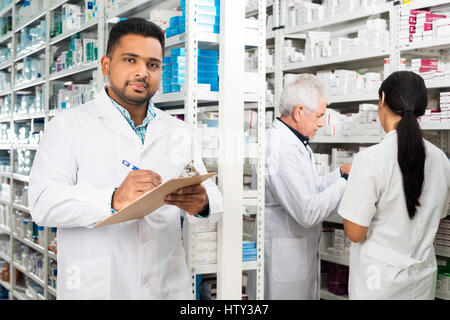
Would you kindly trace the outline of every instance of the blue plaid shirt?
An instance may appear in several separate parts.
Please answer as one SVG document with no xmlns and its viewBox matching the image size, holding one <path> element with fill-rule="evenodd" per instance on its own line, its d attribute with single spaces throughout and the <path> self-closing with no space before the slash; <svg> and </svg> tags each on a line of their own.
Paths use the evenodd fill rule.
<svg viewBox="0 0 450 320">
<path fill-rule="evenodd" d="M 149 123 L 156 117 L 155 108 L 152 101 L 150 100 L 149 99 L 147 114 L 143 121 L 141 125 L 135 127 L 134 123 L 128 111 L 117 103 L 117 102 L 112 99 L 111 100 L 114 105 L 125 118 L 130 125 L 133 130 L 138 136 L 143 144 L 145 139 L 147 128 L 148 123 Z"/>
</svg>

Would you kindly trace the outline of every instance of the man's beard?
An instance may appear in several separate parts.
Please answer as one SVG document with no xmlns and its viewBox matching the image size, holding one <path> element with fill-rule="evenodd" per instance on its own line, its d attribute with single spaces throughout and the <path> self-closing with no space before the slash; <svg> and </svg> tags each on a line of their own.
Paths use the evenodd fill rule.
<svg viewBox="0 0 450 320">
<path fill-rule="evenodd" d="M 153 97 L 157 90 L 152 90 L 142 98 L 132 97 L 128 96 L 126 92 L 126 86 L 127 88 L 129 82 L 139 82 L 148 86 L 150 85 L 145 82 L 141 81 L 127 81 L 123 87 L 121 88 L 115 85 L 111 79 L 109 79 L 109 86 L 111 89 L 122 101 L 133 104 L 142 104 L 147 102 Z"/>
</svg>

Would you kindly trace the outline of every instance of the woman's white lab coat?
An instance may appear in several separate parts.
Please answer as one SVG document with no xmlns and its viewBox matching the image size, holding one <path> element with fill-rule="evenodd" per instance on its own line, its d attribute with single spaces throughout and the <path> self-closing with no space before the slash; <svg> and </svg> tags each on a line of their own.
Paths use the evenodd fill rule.
<svg viewBox="0 0 450 320">
<path fill-rule="evenodd" d="M 346 190 L 338 211 L 343 218 L 360 225 L 369 227 L 366 237 L 358 243 L 351 243 L 350 253 L 349 299 L 434 299 L 437 267 L 433 242 L 441 219 L 445 217 L 450 199 L 450 165 L 447 157 L 442 151 L 425 140 L 426 155 L 423 188 L 418 209 L 413 219 L 409 218 L 406 205 L 401 172 L 397 160 L 397 134 L 395 130 L 388 133 L 380 144 L 371 147 L 359 153 L 354 160 Z"/>
<path fill-rule="evenodd" d="M 318 177 L 312 150 L 309 146 L 305 147 L 298 137 L 284 124 L 280 120 L 275 120 L 271 128 L 267 131 L 266 150 L 265 205 L 265 246 L 264 299 L 320 299 L 320 278 L 319 245 L 322 222 L 336 210 L 345 188 L 346 180 L 341 178 L 339 169 L 324 177 Z M 255 278 L 253 273 L 249 278 L 249 287 L 248 294 L 254 299 Z"/>
<path fill-rule="evenodd" d="M 113 190 L 121 184 L 130 170 L 121 164 L 124 159 L 142 169 L 153 170 L 161 176 L 163 181 L 179 176 L 183 168 L 193 159 L 199 173 L 207 173 L 201 158 L 201 153 L 187 124 L 156 109 L 156 117 L 149 123 L 144 146 L 125 119 L 113 105 L 105 90 L 101 90 L 94 100 L 78 108 L 67 110 L 56 116 L 46 129 L 35 158 L 30 178 L 29 201 L 32 216 L 38 225 L 57 227 L 58 259 L 57 299 L 193 299 L 191 284 L 181 239 L 180 220 L 181 209 L 166 205 L 142 219 L 92 229 L 93 224 L 110 215 L 111 197 Z M 216 185 L 209 179 L 204 185 L 207 190 L 211 212 L 210 218 L 205 219 L 189 216 L 190 221 L 201 223 L 213 219 L 217 220 L 222 210 L 222 198 Z"/>
</svg>

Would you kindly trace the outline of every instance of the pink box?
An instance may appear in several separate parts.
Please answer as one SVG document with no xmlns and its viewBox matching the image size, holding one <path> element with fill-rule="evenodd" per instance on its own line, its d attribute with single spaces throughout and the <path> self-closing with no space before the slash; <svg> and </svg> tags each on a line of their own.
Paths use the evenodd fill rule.
<svg viewBox="0 0 450 320">
<path fill-rule="evenodd" d="M 410 11 L 410 15 L 415 16 L 418 14 L 424 13 L 428 13 L 429 11 L 429 9 L 423 9 L 419 10 L 412 10 Z"/>
<path fill-rule="evenodd" d="M 415 25 L 416 23 L 416 16 L 409 16 L 409 24 L 411 25 Z"/>
</svg>

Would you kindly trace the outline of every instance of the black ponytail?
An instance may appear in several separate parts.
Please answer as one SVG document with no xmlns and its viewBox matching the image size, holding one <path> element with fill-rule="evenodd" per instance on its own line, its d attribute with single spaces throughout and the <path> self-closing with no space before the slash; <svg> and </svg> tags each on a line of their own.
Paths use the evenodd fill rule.
<svg viewBox="0 0 450 320">
<path fill-rule="evenodd" d="M 423 79 L 418 75 L 412 72 L 400 71 L 391 74 L 388 78 L 384 80 L 379 90 L 380 99 L 384 91 L 386 105 L 395 113 L 402 117 L 396 126 L 398 141 L 398 162 L 402 173 L 403 181 L 403 186 L 409 218 L 413 218 L 420 203 L 419 199 L 421 195 L 424 179 L 425 150 L 421 128 L 416 118 L 423 115 L 428 104 L 427 90 Z"/>
</svg>

